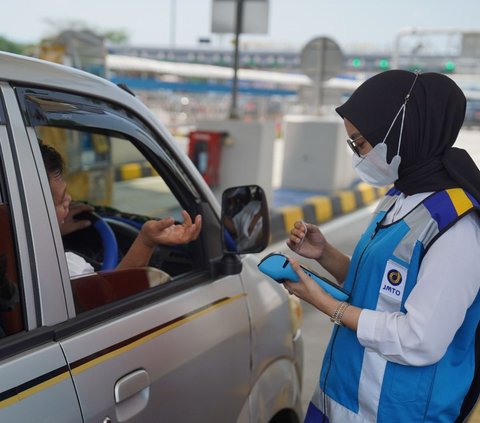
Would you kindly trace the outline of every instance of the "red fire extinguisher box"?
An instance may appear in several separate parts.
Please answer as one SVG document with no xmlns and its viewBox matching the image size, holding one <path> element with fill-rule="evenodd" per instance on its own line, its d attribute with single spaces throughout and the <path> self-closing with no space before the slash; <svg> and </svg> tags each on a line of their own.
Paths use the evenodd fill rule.
<svg viewBox="0 0 480 423">
<path fill-rule="evenodd" d="M 189 142 L 188 155 L 203 177 L 209 186 L 214 187 L 219 184 L 219 176 L 220 166 L 221 148 L 223 141 L 228 134 L 227 132 L 208 131 L 201 130 L 197 131 L 191 131 L 189 134 Z"/>
</svg>

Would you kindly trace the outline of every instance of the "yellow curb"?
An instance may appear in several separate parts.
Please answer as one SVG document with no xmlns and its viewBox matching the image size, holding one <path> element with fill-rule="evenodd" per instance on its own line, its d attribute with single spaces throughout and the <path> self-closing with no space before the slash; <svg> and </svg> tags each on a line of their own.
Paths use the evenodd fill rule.
<svg viewBox="0 0 480 423">
<path fill-rule="evenodd" d="M 354 211 L 356 208 L 356 204 L 355 195 L 353 191 L 340 191 L 336 193 L 340 197 L 340 201 L 342 212 L 343 213 L 348 213 Z"/>
<path fill-rule="evenodd" d="M 378 197 L 381 197 L 387 193 L 387 192 L 391 187 L 392 186 L 387 186 L 389 187 L 376 188 L 378 193 Z"/>
<path fill-rule="evenodd" d="M 140 178 L 142 175 L 142 171 L 141 166 L 137 163 L 129 163 L 131 164 L 126 164 L 121 166 L 121 172 L 122 180 L 128 180 Z"/>
<path fill-rule="evenodd" d="M 333 207 L 332 202 L 330 198 L 326 196 L 316 196 L 307 198 L 305 203 L 313 205 L 315 210 L 315 214 L 317 222 L 323 222 L 332 219 L 333 215 Z"/>
<path fill-rule="evenodd" d="M 289 233 L 295 222 L 299 220 L 303 220 L 304 216 L 302 208 L 297 206 L 287 206 L 279 208 L 280 212 L 283 214 L 284 220 L 284 227 L 287 234 Z"/>
<path fill-rule="evenodd" d="M 378 197 L 375 188 L 365 183 L 361 183 L 355 188 L 360 192 L 364 205 L 368 205 L 374 202 Z"/>
</svg>

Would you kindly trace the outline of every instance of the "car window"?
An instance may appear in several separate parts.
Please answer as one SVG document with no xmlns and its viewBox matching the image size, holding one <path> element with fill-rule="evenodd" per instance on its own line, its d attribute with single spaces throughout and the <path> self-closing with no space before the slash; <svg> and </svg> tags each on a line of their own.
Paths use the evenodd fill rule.
<svg viewBox="0 0 480 423">
<path fill-rule="evenodd" d="M 18 270 L 18 256 L 16 246 L 16 242 L 12 226 L 12 217 L 11 208 L 8 199 L 8 193 L 6 189 L 4 167 L 2 154 L 2 161 L 0 164 L 0 268 L 0 337 L 4 337 L 24 330 L 24 311 L 22 299 L 22 285 Z M 7 141 L 0 136 L 0 141 L 2 144 Z"/>
<path fill-rule="evenodd" d="M 62 238 L 69 268 L 81 266 L 80 275 L 72 278 L 72 284 L 77 313 L 104 305 L 136 294 L 181 277 L 202 267 L 202 259 L 196 241 L 186 245 L 161 245 L 156 248 L 148 264 L 151 269 L 137 269 L 129 273 L 112 271 L 126 253 L 146 221 L 171 216 L 178 222 L 184 221 L 181 213 L 184 209 L 192 216 L 198 213 L 193 185 L 170 153 L 144 123 L 129 112 L 110 103 L 85 97 L 43 90 L 17 89 L 20 96 L 25 118 L 34 130 L 40 144 L 52 146 L 62 157 L 65 164 L 64 176 L 73 204 L 89 204 L 102 224 L 106 223 L 114 237 L 112 243 L 94 220 L 88 228 L 64 234 Z M 129 277 L 139 282 L 125 290 L 125 282 Z M 102 272 L 101 276 L 94 276 L 91 272 Z M 97 298 L 92 302 L 87 298 Z"/>
</svg>

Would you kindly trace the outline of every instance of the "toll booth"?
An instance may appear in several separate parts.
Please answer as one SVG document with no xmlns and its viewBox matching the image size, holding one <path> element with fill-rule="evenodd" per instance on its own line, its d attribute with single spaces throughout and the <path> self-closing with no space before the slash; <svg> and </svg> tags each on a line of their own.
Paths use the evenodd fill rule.
<svg viewBox="0 0 480 423">
<path fill-rule="evenodd" d="M 228 132 L 204 131 L 191 131 L 189 134 L 189 142 L 188 155 L 207 183 L 211 187 L 215 187 L 219 185 L 220 181 L 219 177 L 220 173 L 220 165 L 222 144 L 228 135 Z"/>
</svg>

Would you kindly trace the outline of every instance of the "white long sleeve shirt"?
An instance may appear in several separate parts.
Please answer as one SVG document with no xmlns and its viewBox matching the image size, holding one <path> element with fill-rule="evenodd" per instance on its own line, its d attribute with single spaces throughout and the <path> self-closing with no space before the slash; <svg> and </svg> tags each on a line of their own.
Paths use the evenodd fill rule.
<svg viewBox="0 0 480 423">
<path fill-rule="evenodd" d="M 79 276 L 95 272 L 93 266 L 80 256 L 72 252 L 65 252 L 67 263 L 68 268 L 70 277 Z"/>
<path fill-rule="evenodd" d="M 436 362 L 442 357 L 464 319 L 466 311 L 477 295 L 480 287 L 480 217 L 474 212 L 461 219 L 437 239 L 429 249 L 420 266 L 417 283 L 404 304 L 407 313 L 379 312 L 365 309 L 361 312 L 358 324 L 357 336 L 361 345 L 378 353 L 386 359 L 397 363 L 417 366 L 428 365 Z M 383 223 L 387 224 L 400 219 L 431 193 L 423 193 L 410 196 L 400 195 L 393 209 L 387 215 Z"/>
</svg>

